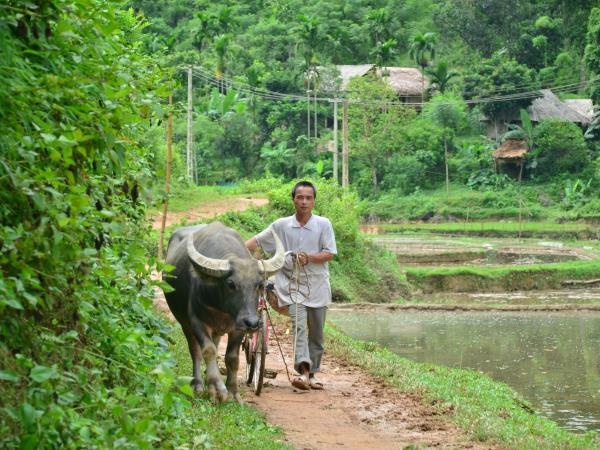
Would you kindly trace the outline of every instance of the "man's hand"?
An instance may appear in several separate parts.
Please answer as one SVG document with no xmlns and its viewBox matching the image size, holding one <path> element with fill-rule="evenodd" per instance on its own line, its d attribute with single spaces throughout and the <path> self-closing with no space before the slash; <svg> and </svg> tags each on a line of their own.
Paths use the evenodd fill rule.
<svg viewBox="0 0 600 450">
<path fill-rule="evenodd" d="M 301 252 L 296 255 L 298 264 L 301 266 L 304 266 L 309 263 L 309 256 L 308 254 L 304 252 Z"/>
</svg>

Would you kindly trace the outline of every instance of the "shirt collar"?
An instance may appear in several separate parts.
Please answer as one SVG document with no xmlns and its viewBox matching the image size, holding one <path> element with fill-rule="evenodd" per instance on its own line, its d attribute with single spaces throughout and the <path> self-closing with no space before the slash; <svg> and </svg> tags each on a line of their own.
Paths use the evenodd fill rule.
<svg viewBox="0 0 600 450">
<path fill-rule="evenodd" d="M 293 228 L 302 228 L 295 215 L 291 215 L 292 219 L 289 225 Z M 312 223 L 314 218 L 314 214 L 311 214 L 311 216 L 307 222 L 304 226 L 305 229 L 312 230 Z"/>
</svg>

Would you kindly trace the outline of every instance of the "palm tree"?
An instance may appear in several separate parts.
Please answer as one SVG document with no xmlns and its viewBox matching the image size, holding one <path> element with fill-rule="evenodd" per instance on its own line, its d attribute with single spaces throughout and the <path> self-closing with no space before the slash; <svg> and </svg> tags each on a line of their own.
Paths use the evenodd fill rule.
<svg viewBox="0 0 600 450">
<path fill-rule="evenodd" d="M 426 32 L 425 34 L 417 33 L 411 40 L 409 51 L 410 56 L 421 69 L 422 73 L 422 104 L 424 100 L 424 81 L 425 83 L 424 73 L 425 67 L 429 66 L 429 62 L 435 58 L 435 52 L 436 34 L 432 32 Z"/>
<path fill-rule="evenodd" d="M 311 131 L 310 122 L 310 102 L 311 80 L 315 87 L 314 92 L 316 104 L 316 94 L 315 67 L 317 64 L 317 59 L 316 50 L 320 44 L 319 25 L 319 20 L 315 17 L 303 15 L 298 17 L 299 25 L 295 30 L 295 34 L 298 40 L 298 45 L 302 46 L 302 53 L 305 63 L 305 68 L 304 72 L 307 85 L 307 137 L 310 138 Z M 315 107 L 315 115 L 316 113 L 316 105 Z"/>
<path fill-rule="evenodd" d="M 339 50 L 345 50 L 346 52 L 350 51 L 347 46 L 343 44 L 345 39 L 347 38 L 347 34 L 342 27 L 338 28 L 334 28 L 326 35 L 326 39 L 330 42 L 332 48 L 331 53 L 331 59 L 333 64 L 339 64 Z"/>
<path fill-rule="evenodd" d="M 302 52 L 305 62 L 305 68 L 307 71 L 314 62 L 316 58 L 316 50 L 320 43 L 319 28 L 319 18 L 302 15 L 298 17 L 299 25 L 295 32 L 296 36 L 298 39 L 298 43 L 302 48 Z"/>
<path fill-rule="evenodd" d="M 366 16 L 366 20 L 369 24 L 373 43 L 377 43 L 386 39 L 386 37 L 390 35 L 387 32 L 391 21 L 391 17 L 386 8 L 378 8 L 380 9 L 371 10 Z"/>
<path fill-rule="evenodd" d="M 192 45 L 200 52 L 202 52 L 208 39 L 214 35 L 215 28 L 212 16 L 205 12 L 200 12 L 196 14 L 199 21 L 199 26 L 196 32 L 193 37 Z"/>
<path fill-rule="evenodd" d="M 429 89 L 432 91 L 436 90 L 440 92 L 438 93 L 444 94 L 448 84 L 451 79 L 458 76 L 460 74 L 458 72 L 449 68 L 447 61 L 440 61 L 436 66 L 427 68 L 424 70 L 430 79 Z"/>
<path fill-rule="evenodd" d="M 386 40 L 385 42 L 378 42 L 376 46 L 370 54 L 374 57 L 376 66 L 382 68 L 388 64 L 396 52 L 397 42 L 394 38 Z"/>
<path fill-rule="evenodd" d="M 217 57 L 217 62 L 215 74 L 216 77 L 219 81 L 219 85 L 221 93 L 224 93 L 225 87 L 222 79 L 226 68 L 225 59 L 230 41 L 232 35 L 226 34 L 222 34 L 215 39 L 214 43 L 214 47 Z"/>
</svg>

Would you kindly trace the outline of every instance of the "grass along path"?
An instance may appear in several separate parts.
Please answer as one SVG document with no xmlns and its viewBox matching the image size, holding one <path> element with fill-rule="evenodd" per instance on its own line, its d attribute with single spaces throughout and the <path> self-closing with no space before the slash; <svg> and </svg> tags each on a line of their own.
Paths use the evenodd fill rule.
<svg viewBox="0 0 600 450">
<path fill-rule="evenodd" d="M 418 363 L 399 357 L 390 351 L 371 343 L 353 340 L 330 325 L 326 330 L 328 339 L 327 347 L 335 356 L 354 363 L 363 368 L 400 392 L 418 393 L 426 404 L 432 405 L 441 413 L 451 418 L 475 440 L 488 443 L 495 443 L 501 447 L 509 449 L 600 449 L 600 436 L 596 433 L 590 432 L 583 435 L 576 435 L 561 428 L 555 423 L 534 414 L 528 404 L 513 390 L 509 387 L 473 370 L 453 369 L 440 366 Z"/>
</svg>

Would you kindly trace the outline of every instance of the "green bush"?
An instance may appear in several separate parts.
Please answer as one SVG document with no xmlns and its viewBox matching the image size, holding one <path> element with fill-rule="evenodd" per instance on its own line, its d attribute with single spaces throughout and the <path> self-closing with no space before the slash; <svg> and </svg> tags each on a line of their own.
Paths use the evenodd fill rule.
<svg viewBox="0 0 600 450">
<path fill-rule="evenodd" d="M 388 162 L 385 173 L 381 185 L 381 189 L 388 190 L 397 189 L 400 193 L 407 194 L 414 192 L 418 188 L 423 186 L 424 182 L 427 178 L 427 167 L 414 156 L 408 156 L 394 155 Z"/>
<path fill-rule="evenodd" d="M 444 159 L 443 134 L 442 130 L 426 119 L 420 119 L 413 122 L 410 126 L 406 127 L 401 140 L 401 153 L 404 154 L 414 156 L 419 163 L 422 164 L 427 172 L 427 177 L 421 180 L 419 187 L 423 188 L 430 187 L 439 181 L 444 180 Z"/>
<path fill-rule="evenodd" d="M 534 135 L 535 150 L 534 154 L 537 158 L 537 165 L 536 174 L 543 178 L 551 178 L 564 173 L 574 173 L 580 171 L 589 164 L 589 153 L 581 129 L 573 123 L 554 120 L 544 120 L 535 128 Z"/>
</svg>

